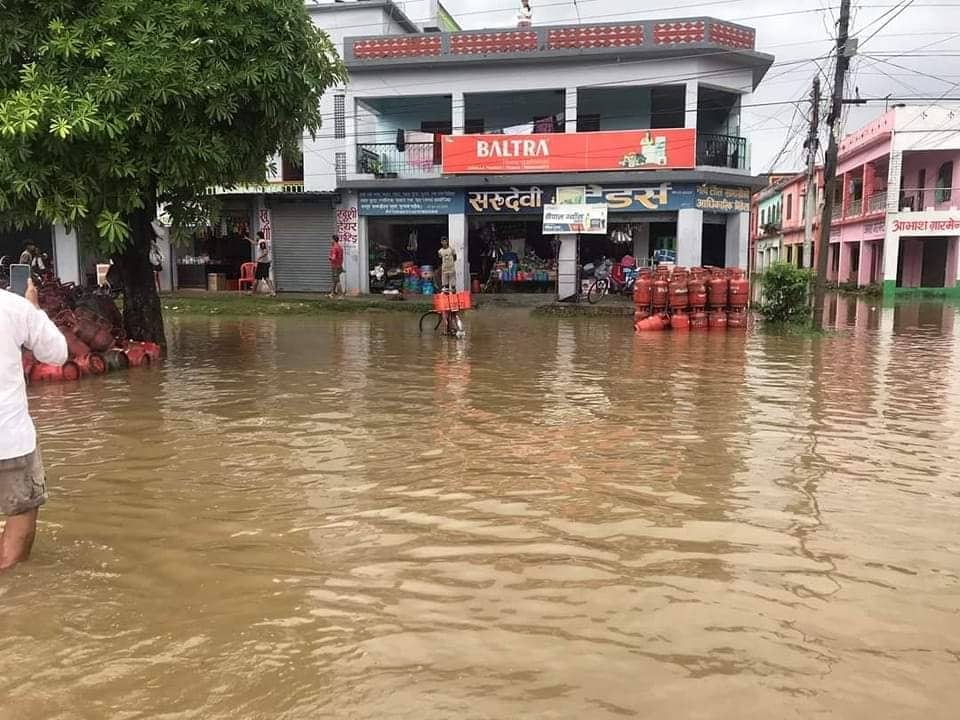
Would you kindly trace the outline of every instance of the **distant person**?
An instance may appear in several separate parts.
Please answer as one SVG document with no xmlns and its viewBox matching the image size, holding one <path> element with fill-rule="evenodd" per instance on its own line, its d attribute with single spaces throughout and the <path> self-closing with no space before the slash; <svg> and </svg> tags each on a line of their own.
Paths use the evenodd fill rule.
<svg viewBox="0 0 960 720">
<path fill-rule="evenodd" d="M 456 267 L 455 265 L 457 258 L 455 251 L 449 245 L 448 237 L 442 236 L 440 242 L 441 246 L 438 254 L 440 259 L 441 271 L 442 288 L 450 292 L 455 292 L 456 280 Z"/>
<path fill-rule="evenodd" d="M 275 296 L 276 292 L 275 288 L 270 277 L 270 269 L 272 261 L 272 251 L 270 242 L 266 239 L 263 231 L 258 231 L 256 241 L 250 241 L 256 249 L 256 260 L 255 283 L 251 294 L 256 293 L 259 289 L 261 282 L 264 282 L 270 290 L 271 295 Z"/>
<path fill-rule="evenodd" d="M 21 253 L 19 259 L 19 264 L 32 265 L 36 251 L 36 247 L 31 244 L 27 244 Z"/>
<path fill-rule="evenodd" d="M 162 252 L 156 239 L 154 239 L 151 245 L 149 256 L 149 261 L 153 269 L 155 281 L 155 284 L 158 294 L 161 289 L 160 278 L 163 268 L 164 257 Z"/>
<path fill-rule="evenodd" d="M 20 346 L 29 349 L 38 361 L 58 365 L 64 364 L 68 356 L 66 340 L 46 314 L 38 309 L 38 291 L 31 281 L 24 299 L 8 291 L 0 291 L 0 513 L 6 516 L 6 523 L 0 539 L 0 571 L 28 559 L 33 544 L 39 507 L 46 502 L 48 496 L 41 454 L 38 447 L 35 428 L 29 415 Z"/>
<path fill-rule="evenodd" d="M 332 237 L 332 241 L 329 258 L 334 285 L 330 298 L 339 297 L 345 295 L 345 289 L 343 286 L 343 277 L 344 257 L 343 248 L 340 241 L 339 236 L 335 234 Z"/>
</svg>

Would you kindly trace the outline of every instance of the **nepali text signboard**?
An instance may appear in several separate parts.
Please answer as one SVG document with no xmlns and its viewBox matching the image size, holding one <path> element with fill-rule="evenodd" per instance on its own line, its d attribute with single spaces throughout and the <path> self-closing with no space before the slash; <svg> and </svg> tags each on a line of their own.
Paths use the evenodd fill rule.
<svg viewBox="0 0 960 720">
<path fill-rule="evenodd" d="M 707 212 L 722 213 L 733 213 L 750 212 L 751 192 L 748 187 L 732 187 L 717 185 L 700 184 L 696 188 L 696 208 Z"/>
<path fill-rule="evenodd" d="M 930 211 L 928 212 L 919 212 L 901 213 L 896 217 L 889 220 L 890 230 L 894 235 L 919 236 L 955 236 L 960 235 L 960 211 Z"/>
<path fill-rule="evenodd" d="M 582 205 L 566 204 L 564 205 L 548 205 L 544 207 L 543 224 L 543 234 L 607 234 L 607 206 L 602 204 L 586 204 Z"/>
<path fill-rule="evenodd" d="M 587 185 L 586 190 L 586 199 L 588 204 L 605 202 L 610 212 L 647 212 L 677 210 L 695 207 L 695 185 L 676 185 L 665 182 L 654 185 L 640 185 L 624 188 L 610 188 L 597 185 Z"/>
<path fill-rule="evenodd" d="M 488 135 L 484 134 L 444 136 L 442 170 L 444 174 L 484 174 L 621 170 L 690 169 L 695 166 L 696 134 L 694 129 L 659 129 L 652 130 L 514 135 Z"/>
<path fill-rule="evenodd" d="M 524 188 L 513 187 L 506 189 L 472 190 L 467 192 L 466 203 L 466 210 L 467 214 L 504 215 L 529 214 L 542 214 L 544 205 L 553 203 L 555 189 L 551 187 L 532 186 Z"/>
<path fill-rule="evenodd" d="M 412 191 L 360 191 L 359 196 L 358 208 L 360 216 L 444 215 L 464 212 L 464 193 L 458 190 L 414 190 Z"/>
</svg>

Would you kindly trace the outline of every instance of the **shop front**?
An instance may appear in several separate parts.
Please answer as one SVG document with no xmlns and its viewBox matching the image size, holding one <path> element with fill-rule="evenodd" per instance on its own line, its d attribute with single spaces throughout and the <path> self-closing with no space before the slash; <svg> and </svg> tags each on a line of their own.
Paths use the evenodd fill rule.
<svg viewBox="0 0 960 720">
<path fill-rule="evenodd" d="M 465 254 L 464 239 L 457 230 L 464 213 L 464 193 L 459 190 L 412 190 L 408 191 L 360 191 L 358 197 L 358 211 L 368 259 L 369 289 L 371 293 L 402 291 L 409 293 L 432 293 L 435 288 L 435 273 L 438 264 L 441 241 L 445 237 L 458 255 Z M 458 285 L 464 282 L 458 278 Z"/>
<path fill-rule="evenodd" d="M 177 246 L 175 258 L 175 277 L 176 287 L 183 289 L 235 290 L 240 276 L 241 265 L 251 259 L 251 246 L 247 239 L 250 235 L 250 211 L 248 206 L 239 204 L 225 206 L 219 221 L 195 229 L 185 243 Z M 171 259 L 164 257 L 164 266 Z"/>
<path fill-rule="evenodd" d="M 960 261 L 960 214 L 954 211 L 929 211 L 925 212 L 902 212 L 888 218 L 885 238 L 884 285 L 885 295 L 900 289 L 905 291 L 916 290 L 938 291 L 943 294 L 953 294 L 960 293 L 958 282 L 958 265 Z"/>
</svg>

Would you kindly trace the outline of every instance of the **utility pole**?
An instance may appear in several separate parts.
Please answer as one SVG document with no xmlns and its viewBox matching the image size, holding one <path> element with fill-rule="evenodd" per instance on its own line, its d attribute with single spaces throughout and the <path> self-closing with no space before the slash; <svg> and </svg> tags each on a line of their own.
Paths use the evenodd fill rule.
<svg viewBox="0 0 960 720">
<path fill-rule="evenodd" d="M 814 328 L 822 329 L 827 278 L 828 256 L 832 217 L 834 188 L 836 183 L 836 173 L 838 158 L 838 123 L 840 119 L 846 74 L 855 46 L 849 42 L 850 0 L 841 0 L 841 7 L 838 28 L 836 67 L 831 102 L 831 109 L 827 119 L 829 131 L 829 143 L 825 158 L 824 177 L 825 181 L 824 198 L 817 249 L 818 254 L 815 284 L 813 318 Z"/>
<path fill-rule="evenodd" d="M 805 227 L 802 266 L 806 268 L 813 267 L 813 226 L 817 203 L 816 162 L 817 153 L 819 146 L 819 107 L 821 96 L 819 75 L 814 78 L 811 99 L 811 119 L 808 137 L 805 145 L 808 155 L 805 209 Z"/>
</svg>

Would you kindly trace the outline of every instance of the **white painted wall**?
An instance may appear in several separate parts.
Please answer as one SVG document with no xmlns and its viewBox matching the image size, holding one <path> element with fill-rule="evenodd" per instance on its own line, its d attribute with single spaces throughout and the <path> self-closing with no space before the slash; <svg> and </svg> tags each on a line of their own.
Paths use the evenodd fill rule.
<svg viewBox="0 0 960 720">
<path fill-rule="evenodd" d="M 725 263 L 727 267 L 735 267 L 746 269 L 748 264 L 749 242 L 749 213 L 734 213 L 726 216 L 726 241 L 725 245 L 726 253 Z"/>
<path fill-rule="evenodd" d="M 677 264 L 682 267 L 696 267 L 701 265 L 702 251 L 703 210 L 694 209 L 682 209 L 678 211 L 677 230 Z"/>
<path fill-rule="evenodd" d="M 65 283 L 72 282 L 79 286 L 82 279 L 78 239 L 75 232 L 67 229 L 63 224 L 56 224 L 54 228 L 54 241 L 53 254 L 55 270 L 60 280 Z"/>
</svg>

